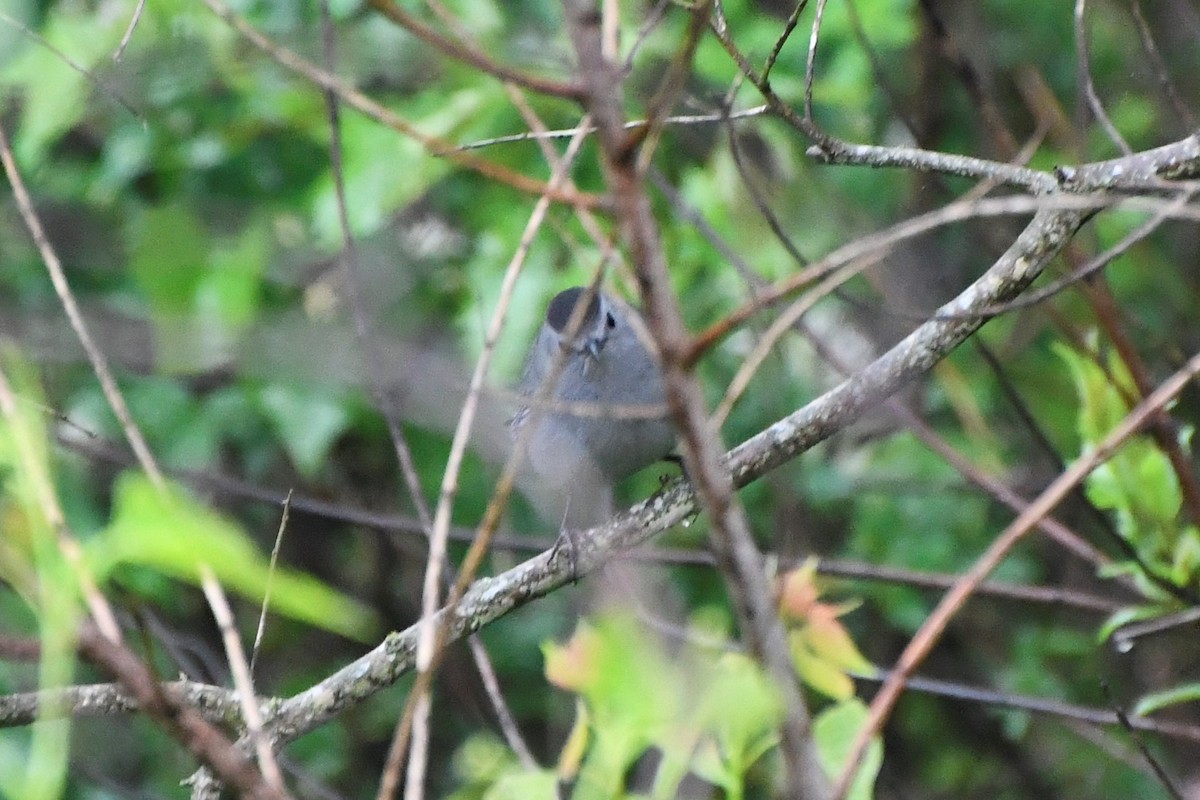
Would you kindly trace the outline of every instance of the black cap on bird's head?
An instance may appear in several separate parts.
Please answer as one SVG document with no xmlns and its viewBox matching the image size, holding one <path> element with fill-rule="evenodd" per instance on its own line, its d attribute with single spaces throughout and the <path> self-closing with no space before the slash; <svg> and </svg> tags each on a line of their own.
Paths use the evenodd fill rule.
<svg viewBox="0 0 1200 800">
<path fill-rule="evenodd" d="M 607 339 L 609 330 L 615 326 L 615 319 L 597 291 L 592 295 L 571 343 L 563 342 L 564 346 L 569 346 L 576 351 L 589 354 L 594 358 L 598 357 Z M 561 338 L 567 333 L 567 329 L 577 307 L 584 299 L 587 290 L 581 287 L 573 287 L 557 294 L 547 308 L 546 322 Z"/>
<path fill-rule="evenodd" d="M 572 287 L 557 294 L 550 303 L 547 310 L 546 321 L 553 329 L 561 335 L 565 330 L 576 307 L 586 292 L 583 287 Z M 593 326 L 600 313 L 600 299 L 598 292 L 593 295 L 579 327 L 582 332 Z"/>
</svg>

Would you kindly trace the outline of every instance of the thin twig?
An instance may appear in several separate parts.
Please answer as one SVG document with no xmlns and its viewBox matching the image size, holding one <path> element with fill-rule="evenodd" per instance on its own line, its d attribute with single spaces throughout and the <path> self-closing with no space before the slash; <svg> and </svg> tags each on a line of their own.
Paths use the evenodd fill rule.
<svg viewBox="0 0 1200 800">
<path fill-rule="evenodd" d="M 1054 587 L 1022 585 L 991 581 L 981 584 L 978 594 L 1011 601 L 1058 606 L 1101 614 L 1110 614 L 1127 605 L 1116 600 L 1088 593 Z M 839 559 L 821 558 L 816 563 L 816 573 L 827 576 L 888 583 L 926 589 L 950 589 L 959 578 L 957 574 L 928 572 Z M 1049 516 L 1038 525 L 1062 525 Z M 787 568 L 798 565 L 784 562 L 780 568 Z M 1027 504 L 1022 502 L 1019 508 L 1023 509 Z"/>
<path fill-rule="evenodd" d="M 1047 208 L 1082 208 L 1090 203 L 1110 203 L 1111 199 L 1084 201 L 1069 197 L 1041 198 L 1006 197 L 952 203 L 942 208 L 905 220 L 879 232 L 860 237 L 837 249 L 791 276 L 761 289 L 754 298 L 696 335 L 685 357 L 685 365 L 694 365 L 706 351 L 756 313 L 777 303 L 796 291 L 839 272 L 846 279 L 885 254 L 898 243 L 945 225 L 980 217 L 1020 214 Z"/>
<path fill-rule="evenodd" d="M 892 395 L 884 401 L 884 408 L 903 423 L 921 442 L 969 481 L 982 489 L 996 501 L 1019 513 L 1028 507 L 1027 501 L 1002 482 L 976 467 L 933 429 L 922 417 L 899 398 Z M 1048 537 L 1065 550 L 1098 570 L 1110 563 L 1109 559 L 1081 536 L 1050 515 L 1038 521 L 1038 526 Z M 804 333 L 822 357 L 843 375 L 849 375 L 850 371 L 823 340 L 806 326 L 802 326 Z M 952 586 L 954 578 L 946 588 Z"/>
<path fill-rule="evenodd" d="M 579 61 L 580 78 L 587 84 L 587 107 L 597 122 L 608 182 L 615 196 L 624 236 L 630 247 L 645 308 L 647 323 L 662 358 L 664 388 L 672 419 L 684 442 L 684 456 L 687 472 L 710 518 L 710 539 L 751 653 L 761 661 L 782 694 L 785 710 L 781 746 L 787 777 L 787 791 L 794 796 L 821 798 L 828 789 L 810 733 L 810 719 L 787 652 L 783 629 L 763 576 L 765 565 L 750 536 L 748 520 L 734 492 L 729 474 L 719 460 L 721 449 L 714 431 L 708 426 L 703 398 L 693 375 L 689 374 L 682 360 L 689 342 L 677 299 L 672 290 L 658 231 L 640 173 L 628 159 L 618 92 L 621 81 L 615 64 L 605 57 L 598 41 L 599 33 L 587 0 L 567 1 L 568 30 Z"/>
<path fill-rule="evenodd" d="M 912 410 L 895 398 L 889 398 L 885 407 L 902 419 L 925 445 L 938 454 L 954 468 L 974 483 L 984 489 L 994 499 L 1017 513 L 1023 513 L 1030 504 L 1006 485 L 976 468 Z M 1048 514 L 1037 522 L 1037 527 L 1063 549 L 1097 569 L 1101 569 L 1111 563 L 1110 559 L 1081 536 Z"/>
<path fill-rule="evenodd" d="M 135 10 L 115 52 L 112 57 L 114 62 L 119 62 L 124 52 L 131 40 L 144 9 L 146 0 L 138 0 Z"/>
<path fill-rule="evenodd" d="M 632 134 L 624 145 L 630 152 L 640 144 L 637 154 L 637 173 L 644 175 L 652 160 L 664 128 L 664 120 L 674 105 L 685 86 L 695 54 L 705 30 L 712 10 L 713 0 L 698 0 L 690 10 L 689 24 L 676 54 L 670 61 L 657 90 L 648 105 L 647 124 Z M 615 62 L 615 53 L 608 57 Z"/>
<path fill-rule="evenodd" d="M 384 417 L 410 498 L 417 513 L 420 528 L 427 541 L 432 535 L 432 519 L 408 441 L 382 387 L 376 379 L 382 356 L 375 345 L 363 297 L 356 248 L 350 227 L 342 165 L 342 151 L 338 97 L 333 91 L 323 91 L 331 132 L 330 155 L 340 227 L 343 239 L 342 266 L 350 292 L 351 304 L 357 338 L 362 348 L 373 396 Z M 501 725 L 501 729 L 515 752 L 528 754 L 528 749 L 517 733 L 511 714 L 499 690 L 486 651 L 475 637 L 470 637 L 471 653 Z M 336 64 L 334 30 L 328 2 L 321 2 L 323 54 L 326 68 L 332 73 Z"/>
<path fill-rule="evenodd" d="M 911 691 L 997 707 L 1012 708 L 1095 725 L 1115 725 L 1122 724 L 1117 713 L 1108 710 L 1062 702 L 1054 700 L 996 691 L 955 682 L 913 675 L 906 683 Z M 1145 717 L 1127 718 L 1129 728 L 1172 736 L 1185 740 L 1200 742 L 1200 730 L 1194 726 L 1168 723 L 1172 732 L 1165 731 L 1161 721 Z M 852 674 L 858 680 L 878 684 L 887 680 L 892 674 L 885 670 L 877 670 L 874 675 Z"/>
<path fill-rule="evenodd" d="M 854 778 L 863 755 L 873 736 L 879 733 L 899 698 L 906 680 L 924 660 L 964 601 L 999 564 L 1015 545 L 1079 483 L 1104 462 L 1131 436 L 1138 432 L 1151 417 L 1160 411 L 1200 373 L 1200 355 L 1196 355 L 1136 407 L 1097 445 L 1086 453 L 1064 472 L 1023 512 L 1000 534 L 969 570 L 944 597 L 904 650 L 895 668 L 872 702 L 869 717 L 857 736 L 836 785 L 835 798 L 844 798 Z"/>
<path fill-rule="evenodd" d="M 617 272 L 628 271 L 621 252 L 613 246 L 613 237 L 606 232 L 591 209 L 578 206 L 574 209 L 580 224 L 600 254 L 601 261 L 614 263 Z M 559 168 L 562 159 L 546 137 L 549 133 L 544 123 L 538 116 L 517 87 L 507 86 L 508 94 L 522 117 L 537 136 L 536 141 L 552 173 Z M 594 131 L 594 126 L 590 126 L 590 118 L 585 115 L 580 125 L 567 131 L 573 138 L 581 128 Z M 563 185 L 567 188 L 577 190 L 568 169 L 565 174 Z"/>
<path fill-rule="evenodd" d="M 942 56 L 949 62 L 954 74 L 966 90 L 995 146 L 1002 159 L 1010 160 L 1018 150 L 1017 140 L 1005 122 L 996 99 L 988 90 L 988 83 L 975 65 L 966 48 L 960 46 L 949 30 L 943 17 L 943 5 L 932 0 L 919 0 L 918 4 L 928 28 L 932 34 Z"/>
<path fill-rule="evenodd" d="M 1105 110 L 1098 96 L 1091 73 L 1087 32 L 1085 19 L 1086 9 L 1086 0 L 1076 0 L 1073 15 L 1079 79 L 1083 93 L 1089 109 L 1100 123 L 1109 138 L 1126 157 L 1132 155 L 1133 151 L 1117 129 Z"/>
<path fill-rule="evenodd" d="M 467 636 L 467 642 L 470 649 L 486 693 L 492 699 L 493 709 L 497 715 L 497 722 L 505 739 L 523 767 L 530 770 L 538 769 L 538 763 L 518 729 L 507 703 L 503 702 L 503 693 L 499 684 L 499 680 L 483 642 L 477 635 Z"/>
<path fill-rule="evenodd" d="M 1185 796 L 1170 778 L 1158 759 L 1152 754 L 1121 705 L 1116 702 L 1107 683 L 1103 683 L 1102 688 L 1120 724 L 1126 731 L 1160 783 L 1173 800 L 1185 800 Z"/>
<path fill-rule="evenodd" d="M 745 392 L 754 376 L 773 350 L 781 337 L 789 331 L 808 311 L 851 277 L 878 263 L 883 258 L 884 252 L 859 258 L 826 277 L 772 320 L 770 325 L 752 349 L 742 360 L 723 397 L 711 417 L 711 424 L 718 429 L 723 427 L 734 406 Z"/>
<path fill-rule="evenodd" d="M 1200 607 L 1194 607 L 1153 619 L 1127 625 L 1114 632 L 1112 638 L 1117 649 L 1122 652 L 1127 652 L 1133 648 L 1136 640 L 1142 637 L 1159 634 L 1180 627 L 1194 624 L 1200 620 Z"/>
<path fill-rule="evenodd" d="M 783 29 L 767 57 L 762 72 L 762 80 L 769 85 L 770 74 L 783 48 L 796 27 L 800 16 L 808 5 L 808 0 L 799 0 L 786 21 Z"/>
<path fill-rule="evenodd" d="M 569 99 L 577 99 L 580 91 L 579 86 L 527 74 L 491 59 L 477 45 L 468 46 L 450 39 L 402 8 L 392 0 L 369 0 L 369 5 L 381 14 L 429 45 L 451 58 L 472 66 L 481 72 L 503 81 L 543 94 Z"/>
<path fill-rule="evenodd" d="M 420 482 L 400 421 L 393 412 L 382 386 L 377 378 L 383 360 L 371 332 L 360 279 L 356 244 L 351 232 L 343 171 L 339 97 L 327 86 L 322 92 L 330 128 L 330 162 L 334 183 L 339 226 L 342 236 L 341 268 L 349 290 L 351 310 L 357 339 L 361 348 L 371 391 L 377 407 L 381 410 L 411 498 L 427 536 L 431 535 L 432 524 Z M 332 18 L 327 0 L 320 3 L 322 26 L 322 50 L 325 69 L 334 75 L 336 68 L 335 38 Z M 420 729 L 417 738 L 418 743 L 425 741 L 426 730 Z"/>
<path fill-rule="evenodd" d="M 39 638 L 25 637 L 6 634 L 0 634 L 0 661 L 35 662 L 41 658 L 41 644 Z"/>
<path fill-rule="evenodd" d="M 865 267 L 867 256 L 884 255 L 894 245 L 943 226 L 976 218 L 1027 214 L 1036 211 L 1094 211 L 1106 208 L 1144 209 L 1158 212 L 1170 207 L 1170 217 L 1200 222 L 1200 210 L 1189 205 L 1180 206 L 1177 201 L 1142 197 L 1121 198 L 1105 195 L 1079 195 L 1060 194 L 1050 197 L 1027 197 L 1013 196 L 954 202 L 939 209 L 907 219 L 881 231 L 860 237 L 830 253 L 789 277 L 763 288 L 755 297 L 696 335 L 684 362 L 691 366 L 708 350 L 756 313 L 781 301 L 789 295 L 855 262 Z M 973 307 L 968 313 L 945 306 L 932 319 L 942 321 L 965 320 L 964 314 L 979 317 L 989 317 L 995 315 Z M 1010 308 L 1014 298 L 986 307 L 1001 310 Z M 929 315 L 921 315 L 921 319 L 930 319 Z"/>
<path fill-rule="evenodd" d="M 667 11 L 674 3 L 670 0 L 657 0 L 651 8 L 644 14 L 643 19 L 633 43 L 624 59 L 624 68 L 627 73 L 631 73 L 635 65 L 635 58 L 652 33 L 658 28 L 665 17 Z M 614 47 L 613 54 L 614 61 L 617 55 Z"/>
<path fill-rule="evenodd" d="M 1028 191 L 1033 194 L 1046 194 L 1057 189 L 1057 180 L 1047 173 L 1001 161 L 991 161 L 973 157 L 914 148 L 845 143 L 827 139 L 820 144 L 809 148 L 805 154 L 823 164 L 864 165 L 875 167 L 895 167 L 903 169 L 984 180 L 993 180 L 1000 184 Z"/>
<path fill-rule="evenodd" d="M 327 87 L 322 91 L 330 128 L 330 167 L 333 178 L 339 227 L 342 237 L 342 251 L 339 256 L 340 267 L 348 289 L 352 317 L 358 342 L 362 350 L 369 387 L 377 408 L 381 409 L 410 498 L 423 525 L 430 527 L 431 520 L 412 454 L 400 421 L 393 412 L 379 377 L 384 360 L 373 336 L 364 298 L 356 245 L 351 230 L 344 178 L 339 97 L 338 93 Z M 336 62 L 333 24 L 327 0 L 320 3 L 322 18 L 322 49 L 326 69 L 333 75 Z"/>
<path fill-rule="evenodd" d="M 788 234 L 778 217 L 771 209 L 769 203 L 750 176 L 742 154 L 736 131 L 733 125 L 728 125 L 727 129 L 730 154 L 741 178 L 744 186 L 752 202 L 776 238 L 800 268 L 808 265 L 809 259 L 804 256 Z"/>
<path fill-rule="evenodd" d="M 108 404 L 117 418 L 139 464 L 157 491 L 166 493 L 167 484 L 140 430 L 132 416 L 104 355 L 93 339 L 67 281 L 61 264 L 43 229 L 14 161 L 6 134 L 0 126 L 0 159 L 3 163 L 24 221 L 34 239 L 71 326 L 83 348 Z M 97 622 L 118 650 L 93 649 L 92 654 L 98 658 L 111 656 L 111 664 L 133 662 L 144 667 L 133 653 L 120 645 L 119 630 L 115 626 L 115 619 L 105 619 L 102 615 Z M 223 778 L 232 776 L 244 779 L 237 770 L 227 775 L 223 771 L 230 768 L 221 755 L 219 742 L 215 750 L 195 751 L 211 766 L 218 769 Z M 201 569 L 201 582 L 207 592 L 217 588 L 214 575 L 207 569 Z M 127 667 L 117 674 L 134 681 L 133 667 Z M 168 724 L 166 729 L 176 734 L 184 733 L 176 726 Z M 186 744 L 193 740 L 181 739 Z M 163 695 L 160 700 L 168 702 Z"/>
<path fill-rule="evenodd" d="M 1140 0 L 1130 0 L 1130 9 L 1136 25 L 1142 45 L 1158 79 L 1164 94 L 1175 112 L 1184 123 L 1187 129 L 1194 131 L 1200 128 L 1200 123 L 1190 107 L 1180 96 L 1174 82 L 1171 78 L 1165 62 L 1154 38 L 1143 12 Z"/>
<path fill-rule="evenodd" d="M 411 719 L 414 700 L 428 690 L 435 658 L 441 648 L 436 645 L 439 635 L 433 617 L 438 601 L 438 581 L 443 565 L 453 503 L 457 493 L 459 472 L 474 422 L 479 400 L 495 347 L 502 331 L 520 270 L 535 234 L 545 217 L 550 201 L 549 195 L 540 197 L 531 215 L 518 247 L 505 272 L 496 308 L 488 327 L 483 348 L 477 360 L 452 441 L 435 512 L 423 590 L 422 634 L 418 657 L 419 679 L 413 690 L 394 737 L 378 795 L 381 800 L 390 800 L 396 788 L 394 776 L 407 748 L 405 721 Z M 551 176 L 550 185 L 557 186 L 565 177 L 567 168 L 585 138 L 580 134 L 571 143 L 567 155 Z M 458 585 L 470 580 L 473 571 L 469 555 L 460 574 Z M 486 544 L 486 536 L 477 540 L 481 550 Z"/>
<path fill-rule="evenodd" d="M 922 143 L 923 136 L 911 114 L 901 104 L 900 92 L 895 85 L 889 67 L 885 66 L 876 48 L 872 44 L 859 15 L 856 0 L 846 0 L 845 6 L 850 24 L 859 46 L 867 57 L 871 67 L 873 80 L 887 100 L 891 111 L 906 129 L 914 142 Z"/>
<path fill-rule="evenodd" d="M 579 127 L 553 130 L 537 130 L 479 140 L 460 145 L 458 149 L 465 150 L 479 149 L 495 145 L 502 144 L 553 139 L 570 138 L 578 132 Z M 763 116 L 769 110 L 765 104 L 727 114 L 673 115 L 661 119 L 664 125 L 698 125 L 719 123 L 726 119 L 745 119 Z M 624 124 L 624 129 L 631 131 L 647 126 L 647 119 L 629 121 Z M 589 126 L 585 132 L 593 134 L 596 130 L 595 126 Z"/>
<path fill-rule="evenodd" d="M 140 430 L 134 421 L 110 368 L 106 357 L 93 338 L 66 279 L 64 270 L 42 226 L 15 162 L 7 136 L 0 126 L 0 155 L 21 215 L 34 241 L 73 330 L 82 345 L 103 392 L 142 468 L 157 489 L 165 489 L 165 482 Z"/>
<path fill-rule="evenodd" d="M 1006 303 L 980 310 L 981 315 L 992 316 L 1035 306 L 1071 287 L 1077 285 L 1098 272 L 1123 255 L 1131 248 L 1159 229 L 1166 220 L 1180 218 L 1190 202 L 1200 191 L 1200 186 L 1187 186 L 1174 198 L 1162 204 L 1150 218 L 1128 233 L 1122 239 L 1106 250 L 1064 276 L 1043 287 L 1028 292 Z"/>
<path fill-rule="evenodd" d="M 815 76 L 815 62 L 820 32 L 822 26 L 827 0 L 818 0 L 816 9 L 810 33 L 810 38 L 805 67 L 804 118 L 809 125 L 815 126 L 812 101 L 813 87 Z M 766 86 L 766 73 L 762 77 L 763 85 Z"/>
<path fill-rule="evenodd" d="M 228 663 L 230 667 L 248 733 L 258 757 L 258 765 L 267 784 L 283 792 L 284 783 L 269 740 L 263 733 L 262 715 L 256 697 L 250 668 L 226 597 L 210 567 L 201 566 L 203 591 L 221 633 Z"/>
<path fill-rule="evenodd" d="M 123 96 L 107 83 L 95 75 L 93 71 L 79 64 L 41 35 L 27 26 L 19 20 L 0 10 L 0 19 L 18 30 L 24 35 L 34 41 L 87 80 L 99 90 L 101 94 L 110 98 L 127 111 L 142 124 L 143 129 L 148 129 L 147 119 L 133 107 Z"/>
<path fill-rule="evenodd" d="M 575 206 L 594 207 L 602 203 L 602 199 L 595 195 L 548 188 L 546 184 L 503 166 L 460 151 L 457 146 L 422 132 L 414 125 L 341 80 L 303 58 L 293 51 L 277 45 L 236 14 L 223 0 L 203 0 L 210 10 L 224 20 L 248 41 L 282 66 L 319 87 L 335 92 L 342 102 L 378 122 L 417 141 L 432 155 L 444 158 L 461 167 L 473 170 L 486 177 L 528 194 L 539 196 L 545 195 L 554 200 Z"/>
<path fill-rule="evenodd" d="M 293 490 L 289 488 L 282 504 L 282 512 L 274 544 L 271 552 L 263 600 L 253 644 L 249 668 L 251 676 L 253 676 L 265 630 L 265 624 L 268 611 L 273 580 L 275 574 L 282 541 L 287 526 L 293 494 Z"/>
</svg>

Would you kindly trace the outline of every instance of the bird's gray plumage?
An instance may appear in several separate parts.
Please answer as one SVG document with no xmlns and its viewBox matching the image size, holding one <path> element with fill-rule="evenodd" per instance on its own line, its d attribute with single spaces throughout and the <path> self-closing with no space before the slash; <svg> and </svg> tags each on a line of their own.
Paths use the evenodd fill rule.
<svg viewBox="0 0 1200 800">
<path fill-rule="evenodd" d="M 531 398 L 538 394 L 560 351 L 563 355 L 562 369 L 545 407 L 520 409 L 512 422 L 514 438 L 525 425 L 533 424 L 527 440 L 526 462 L 539 494 L 556 494 L 566 502 L 570 518 L 585 525 L 599 522 L 607 512 L 597 498 L 607 496 L 613 484 L 671 453 L 675 434 L 665 415 L 663 383 L 658 361 L 644 343 L 637 312 L 602 293 L 594 294 L 575 336 L 567 337 L 569 322 L 577 304 L 586 297 L 585 290 L 576 288 L 559 293 L 548 306 L 546 318 L 531 348 L 517 391 Z M 652 418 L 634 418 L 621 406 L 659 406 L 661 413 Z M 555 402 L 588 404 L 587 415 L 552 406 Z M 607 407 L 611 413 L 594 415 Z"/>
</svg>

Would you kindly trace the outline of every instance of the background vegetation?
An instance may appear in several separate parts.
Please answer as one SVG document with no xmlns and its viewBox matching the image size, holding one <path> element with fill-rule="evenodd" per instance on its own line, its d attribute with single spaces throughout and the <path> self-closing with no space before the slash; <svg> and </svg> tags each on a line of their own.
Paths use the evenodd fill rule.
<svg viewBox="0 0 1200 800">
<path fill-rule="evenodd" d="M 9 0 L 0 17 L 0 124 L 11 155 L 0 213 L 0 691 L 0 793 L 13 798 L 179 797 L 203 751 L 129 708 L 90 715 L 52 690 L 119 678 L 85 624 L 88 573 L 112 606 L 128 647 L 161 677 L 231 688 L 230 666 L 202 577 L 225 587 L 245 646 L 254 641 L 265 587 L 273 593 L 252 675 L 262 697 L 297 696 L 420 618 L 429 524 L 470 380 L 498 306 L 508 306 L 452 505 L 450 562 L 460 564 L 506 458 L 511 387 L 548 298 L 603 271 L 605 289 L 638 303 L 636 252 L 622 236 L 602 136 L 588 136 L 525 253 L 521 243 L 542 187 L 583 115 L 576 88 L 576 53 L 563 7 L 551 1 L 410 3 L 356 2 L 157 0 L 136 12 L 130 1 Z M 701 355 L 694 370 L 710 410 L 794 298 L 814 304 L 773 346 L 719 431 L 725 445 L 739 444 L 868 364 L 989 268 L 1028 224 L 1037 193 L 986 165 L 1024 164 L 1052 183 L 1069 167 L 1183 141 L 1200 114 L 1200 9 L 1188 0 L 1081 2 L 835 0 L 823 5 L 810 85 L 804 76 L 818 5 L 733 1 L 698 7 L 714 24 L 696 29 L 688 3 L 604 3 L 624 64 L 620 105 L 628 119 L 675 115 L 644 143 L 647 194 L 688 331 L 697 334 L 836 249 L 885 231 L 835 287 L 813 286 L 742 321 Z M 777 575 L 793 654 L 824 752 L 848 749 L 878 684 L 954 578 L 968 571 L 1019 511 L 1200 348 L 1200 289 L 1192 156 L 1154 182 L 1111 190 L 1034 289 L 1072 277 L 1053 295 L 1002 309 L 977 335 L 884 405 L 739 491 L 756 543 Z M 1195 623 L 1120 639 L 1120 626 L 1181 613 L 1200 602 L 1200 497 L 1190 439 L 1200 397 L 1194 384 L 1052 511 L 1060 529 L 1028 536 L 955 616 L 877 740 L 857 797 L 1046 798 L 1194 796 L 1200 786 Z M 706 514 L 492 622 L 479 635 L 523 744 L 500 734 L 494 698 L 465 644 L 452 644 L 436 675 L 425 792 L 437 797 L 550 797 L 558 773 L 582 795 L 770 796 L 779 787 L 782 705 L 750 656 L 733 654 L 741 629 L 720 574 L 706 559 L 710 518 Z M 366 797 L 375 793 L 413 679 L 406 675 L 280 745 L 286 788 L 297 797 Z M 169 490 L 141 467 L 67 316 L 13 189 L 16 174 Z M 496 575 L 552 545 L 558 524 L 515 495 L 481 572 Z M 950 171 L 931 161 L 821 155 L 819 133 L 841 140 L 978 157 L 978 166 Z M 771 110 L 735 55 L 760 72 L 774 51 L 770 97 L 800 114 L 811 90 L 807 127 Z M 663 464 L 618 487 L 629 504 L 659 490 Z M 954 206 L 960 214 L 907 239 L 891 226 Z M 1081 270 L 1134 231 L 1144 234 L 1097 273 Z M 233 702 L 205 712 L 237 738 L 242 719 Z M 41 689 L 43 722 L 12 710 Z M 1013 201 L 1005 214 L 961 204 L 985 198 Z M 275 569 L 269 567 L 287 493 L 292 493 Z M 510 298 L 504 278 L 515 255 L 523 257 Z M 507 140 L 541 126 L 562 136 Z"/>
</svg>

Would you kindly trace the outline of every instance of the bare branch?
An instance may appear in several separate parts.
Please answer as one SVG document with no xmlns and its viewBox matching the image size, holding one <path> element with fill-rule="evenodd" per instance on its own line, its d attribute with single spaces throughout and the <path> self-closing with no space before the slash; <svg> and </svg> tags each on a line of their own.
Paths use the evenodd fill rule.
<svg viewBox="0 0 1200 800">
<path fill-rule="evenodd" d="M 393 796 L 400 762 L 406 752 L 413 719 L 424 702 L 423 697 L 430 689 L 433 675 L 440 661 L 448 632 L 436 618 L 439 579 L 443 565 L 453 503 L 458 487 L 459 474 L 484 383 L 496 345 L 503 329 L 517 278 L 535 234 L 544 219 L 549 206 L 549 195 L 543 195 L 535 206 L 517 249 L 505 271 L 498 302 L 488 326 L 484 347 L 474 368 L 467 397 L 457 423 L 435 511 L 423 591 L 419 676 L 396 728 L 378 797 L 382 800 Z M 461 568 L 459 577 L 451 591 L 447 603 L 451 608 L 457 603 L 464 586 L 474 577 L 503 508 L 514 476 L 515 459 L 510 458 L 506 467 L 507 487 L 503 478 L 496 489 L 485 520 Z M 561 184 L 584 139 L 582 132 L 571 143 L 566 156 L 555 168 L 551 180 L 551 188 Z"/>
<path fill-rule="evenodd" d="M 636 160 L 622 131 L 623 116 L 618 98 L 619 76 L 615 67 L 603 54 L 594 17 L 586 0 L 566 3 L 569 31 L 578 56 L 582 79 L 587 83 L 587 106 L 598 125 L 608 182 L 615 196 L 624 236 L 630 247 L 645 308 L 647 324 L 661 353 L 665 393 L 671 416 L 683 440 L 685 465 L 710 519 L 710 541 L 751 653 L 760 660 L 784 698 L 785 715 L 781 744 L 788 793 L 795 798 L 823 798 L 829 789 L 811 735 L 809 713 L 799 690 L 786 645 L 784 631 L 765 579 L 765 564 L 750 535 L 749 525 L 725 466 L 720 463 L 721 448 L 716 433 L 709 427 L 700 388 L 683 361 L 690 342 L 670 281 L 658 231 Z M 691 12 L 706 20 L 712 4 L 703 2 Z"/>
<path fill-rule="evenodd" d="M 102 390 L 142 468 L 155 486 L 161 489 L 166 484 L 140 430 L 134 421 L 105 356 L 91 334 L 68 283 L 61 262 L 47 237 L 16 165 L 7 136 L 0 127 L 0 156 L 23 219 L 34 240 L 61 304 L 99 382 Z"/>
<path fill-rule="evenodd" d="M 1166 791 L 1172 800 L 1186 800 L 1184 795 L 1167 774 L 1159 760 L 1152 754 L 1125 711 L 1113 698 L 1106 683 L 1103 687 L 1106 696 L 1109 701 L 1120 724 L 1128 733 L 1155 776 Z"/>
<path fill-rule="evenodd" d="M 1073 13 L 1078 67 L 1080 84 L 1089 109 L 1102 126 L 1109 138 L 1125 156 L 1133 155 L 1133 151 L 1117 129 L 1105 110 L 1097 94 L 1091 73 L 1087 32 L 1085 19 L 1086 11 L 1086 0 L 1076 0 Z"/>
<path fill-rule="evenodd" d="M 1200 122 L 1189 106 L 1184 102 L 1168 72 L 1167 66 L 1150 30 L 1149 25 L 1143 13 L 1140 0 L 1130 0 L 1130 9 L 1136 25 L 1142 45 L 1158 79 L 1164 94 L 1175 112 L 1190 131 L 1200 128 Z"/>
<path fill-rule="evenodd" d="M 134 32 L 140 19 L 145 6 L 145 0 L 138 0 L 135 10 L 115 52 L 112 57 L 114 62 L 119 62 L 124 52 L 131 40 Z"/>
<path fill-rule="evenodd" d="M 911 691 L 988 705 L 992 707 L 1012 708 L 1055 717 L 1079 721 L 1093 725 L 1124 726 L 1117 713 L 1107 710 L 981 688 L 954 682 L 915 676 L 908 680 L 907 687 Z M 1200 730 L 1195 726 L 1141 717 L 1127 718 L 1130 728 L 1200 743 Z M 890 672 L 880 671 L 875 676 L 855 675 L 856 679 L 873 683 L 882 683 L 892 676 Z"/>
<path fill-rule="evenodd" d="M 138 701 L 122 683 L 105 683 L 101 684 L 81 685 L 0 696 L 0 727 L 14 727 L 32 724 L 38 720 L 54 718 L 51 710 L 74 717 L 108 716 L 135 713 L 139 710 Z M 241 706 L 235 693 L 227 688 L 183 680 L 159 683 L 164 692 L 174 695 L 211 723 L 228 728 L 237 728 L 243 725 Z"/>
<path fill-rule="evenodd" d="M 263 590 L 263 599 L 254 641 L 252 646 L 249 670 L 252 676 L 256 665 L 265 629 L 265 625 L 270 602 L 273 579 L 276 571 L 280 549 L 289 518 L 293 491 L 289 489 L 282 503 L 282 513 L 269 561 L 267 580 Z"/>
<path fill-rule="evenodd" d="M 832 140 L 828 140 L 809 148 L 806 154 L 822 163 L 879 167 L 895 167 L 922 172 L 929 172 L 994 181 L 1000 184 L 1023 189 L 1035 195 L 1055 191 L 1058 182 L 1049 174 L 1004 162 L 995 162 L 968 156 L 942 153 L 914 148 L 853 144 Z"/>
<path fill-rule="evenodd" d="M 825 394 L 733 449 L 724 461 L 736 487 L 747 485 L 853 421 L 891 392 L 919 376 L 969 336 L 981 324 L 970 320 L 928 321 L 870 365 Z M 580 537 L 572 559 L 561 552 L 545 552 L 496 577 L 479 579 L 465 591 L 460 602 L 434 616 L 434 621 L 451 642 L 595 569 L 615 552 L 635 546 L 696 513 L 697 501 L 686 484 L 678 481 Z M 283 702 L 267 727 L 278 740 L 288 741 L 312 729 L 395 682 L 413 667 L 416 627 L 388 636 L 378 647 L 302 693 Z M 944 308 L 967 313 L 973 306 L 1002 301 L 1018 293 L 1035 278 L 1083 222 L 1083 212 L 1071 211 L 1041 211 L 994 266 Z"/>
<path fill-rule="evenodd" d="M 383 15 L 418 38 L 451 58 L 473 66 L 481 71 L 498 79 L 538 93 L 570 99 L 578 99 L 581 91 L 579 86 L 527 74 L 491 59 L 475 46 L 468 46 L 450 39 L 402 8 L 393 0 L 370 0 L 369 5 Z"/>
</svg>

